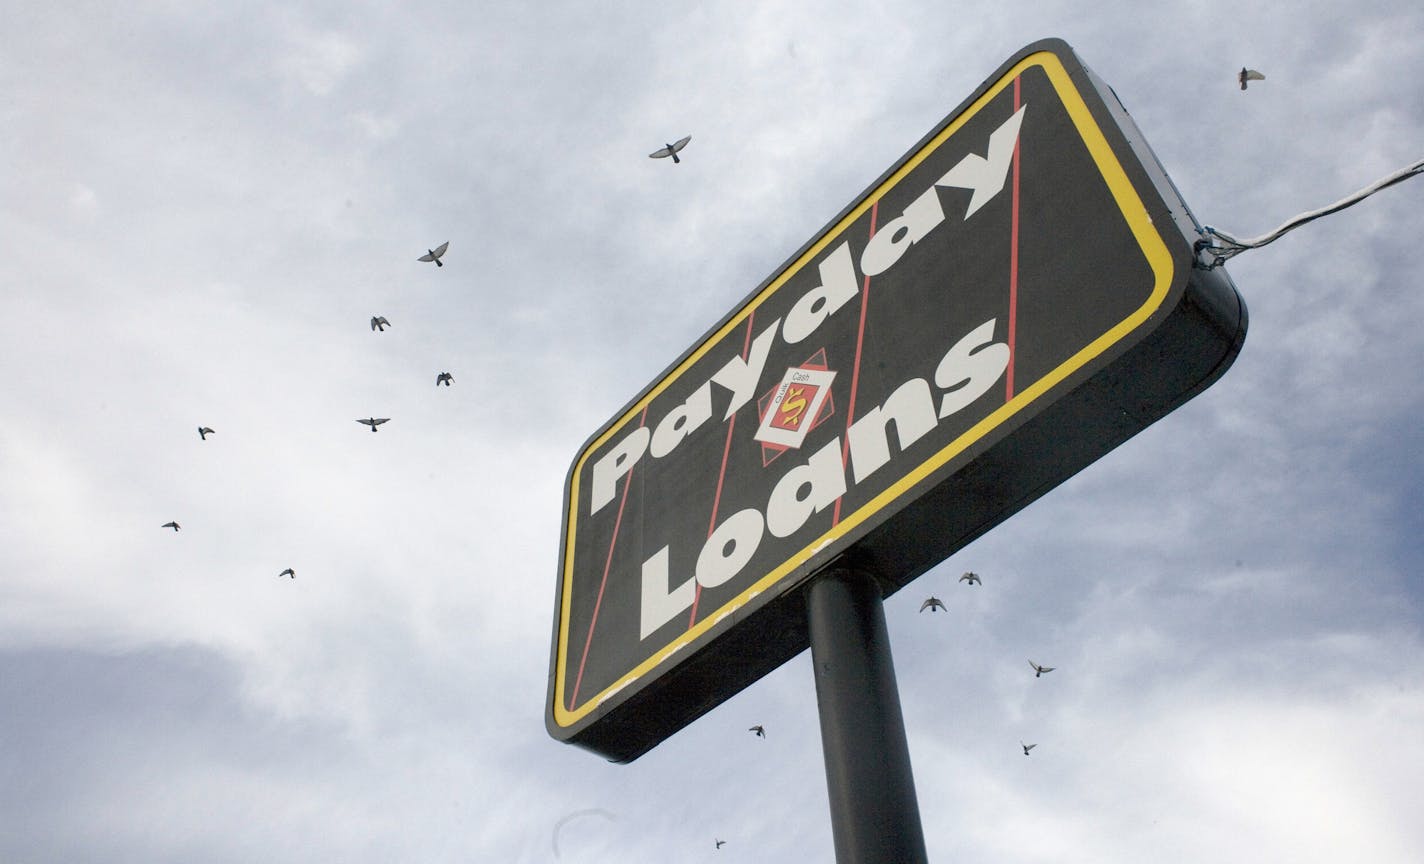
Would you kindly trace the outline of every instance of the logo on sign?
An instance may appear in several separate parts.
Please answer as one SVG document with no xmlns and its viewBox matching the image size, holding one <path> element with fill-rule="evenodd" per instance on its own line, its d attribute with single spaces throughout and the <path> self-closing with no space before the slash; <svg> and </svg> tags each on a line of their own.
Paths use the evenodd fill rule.
<svg viewBox="0 0 1424 864">
<path fill-rule="evenodd" d="M 783 448 L 799 448 L 813 426 L 830 392 L 830 387 L 836 375 L 833 371 L 803 367 L 793 367 L 788 369 L 763 415 L 761 424 L 753 439 L 763 443 Z"/>
</svg>

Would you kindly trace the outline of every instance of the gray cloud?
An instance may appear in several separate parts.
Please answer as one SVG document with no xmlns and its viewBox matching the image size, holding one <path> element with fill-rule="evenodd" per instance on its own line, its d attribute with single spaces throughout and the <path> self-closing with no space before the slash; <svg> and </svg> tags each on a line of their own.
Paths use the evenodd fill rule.
<svg viewBox="0 0 1424 864">
<path fill-rule="evenodd" d="M 0 857 L 8 861 L 550 861 L 549 831 L 570 811 L 603 807 L 619 818 L 566 825 L 560 860 L 831 860 L 832 852 L 809 657 L 794 659 L 628 767 L 550 741 L 542 723 L 563 477 L 580 443 L 1014 52 L 1040 35 L 1063 35 L 1116 90 L 1202 222 L 1257 234 L 1420 157 L 1421 13 L 1409 3 L 1318 3 L 1281 10 L 1218 3 L 1168 10 L 1021 2 L 984 13 L 906 2 L 725 9 L 704 6 L 356 7 L 67 9 L 20 3 L 0 38 L 0 233 L 0 351 L 5 411 L 0 436 Z M 1424 841 L 1415 816 L 1424 692 L 1409 667 L 1420 651 L 1420 294 L 1413 289 L 1424 222 L 1415 179 L 1230 263 L 1251 310 L 1244 353 L 1222 381 L 886 601 L 930 857 L 1100 861 L 1419 860 Z M 682 166 L 645 158 L 668 137 L 692 133 Z M 1245 63 L 1268 75 L 1242 95 L 1233 74 Z M 440 270 L 414 258 L 445 239 L 451 248 Z M 917 615 L 928 592 L 946 600 L 948 615 Z M 389 415 L 377 436 L 352 421 Z M 983 587 L 957 585 L 962 570 L 981 572 Z M 1060 668 L 1035 681 L 1028 658 Z"/>
</svg>

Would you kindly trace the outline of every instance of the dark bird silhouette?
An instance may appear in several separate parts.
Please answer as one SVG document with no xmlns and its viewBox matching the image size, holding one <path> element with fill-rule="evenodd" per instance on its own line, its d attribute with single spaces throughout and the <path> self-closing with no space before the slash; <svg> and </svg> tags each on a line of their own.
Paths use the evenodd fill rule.
<svg viewBox="0 0 1424 864">
<path fill-rule="evenodd" d="M 1030 665 L 1034 668 L 1036 678 L 1041 677 L 1042 674 L 1053 671 L 1055 667 L 1047 667 L 1038 665 L 1034 661 L 1029 660 Z"/>
<path fill-rule="evenodd" d="M 971 585 L 982 584 L 982 579 L 975 573 L 971 571 L 964 573 L 959 579 L 960 582 L 966 582 Z"/>
<path fill-rule="evenodd" d="M 726 842 L 726 841 L 719 839 L 714 839 L 715 847 L 716 849 L 720 849 Z"/>
<path fill-rule="evenodd" d="M 295 571 L 291 568 L 287 568 L 280 573 L 278 578 L 289 577 L 295 580 Z"/>
<path fill-rule="evenodd" d="M 1025 744 L 1021 741 L 1021 746 L 1023 749 L 1024 755 L 1026 756 L 1030 755 L 1030 750 L 1037 746 L 1037 744 Z"/>
<path fill-rule="evenodd" d="M 379 330 L 380 332 L 384 332 L 384 327 L 391 326 L 389 321 L 384 316 L 375 316 L 371 318 L 370 325 L 373 331 Z"/>
<path fill-rule="evenodd" d="M 452 384 L 453 378 L 452 374 L 448 372 L 442 372 L 437 375 L 436 382 L 437 386 L 443 384 L 448 387 Z"/>
<path fill-rule="evenodd" d="M 373 433 L 378 431 L 377 427 L 382 424 L 386 423 L 390 418 L 373 418 L 359 419 L 356 422 L 366 425 L 368 425 Z"/>
<path fill-rule="evenodd" d="M 931 596 L 923 602 L 919 610 L 921 613 L 928 608 L 933 612 L 941 610 L 948 611 L 942 602 L 937 597 Z"/>
<path fill-rule="evenodd" d="M 677 154 L 690 142 L 692 136 L 688 135 L 649 154 L 650 158 L 666 158 L 670 156 L 675 164 L 681 161 Z"/>
<path fill-rule="evenodd" d="M 754 732 L 757 737 L 766 738 L 763 726 L 758 724 L 748 728 L 748 731 Z"/>
<path fill-rule="evenodd" d="M 203 426 L 198 427 L 198 431 L 202 440 L 206 440 L 206 434 L 212 434 L 216 431 L 209 427 Z"/>
<path fill-rule="evenodd" d="M 1240 89 L 1244 91 L 1248 88 L 1247 82 L 1253 80 L 1265 80 L 1265 76 L 1261 72 L 1243 67 L 1238 74 L 1238 81 L 1240 85 Z"/>
<path fill-rule="evenodd" d="M 447 241 L 434 249 L 428 249 L 426 254 L 418 258 L 418 261 L 425 262 L 434 262 L 439 267 L 443 267 L 443 263 L 439 259 L 444 255 L 448 248 L 449 242 Z"/>
<path fill-rule="evenodd" d="M 171 528 L 176 532 L 180 530 L 180 525 L 175 521 L 171 521 L 163 524 L 161 527 L 166 528 Z"/>
</svg>

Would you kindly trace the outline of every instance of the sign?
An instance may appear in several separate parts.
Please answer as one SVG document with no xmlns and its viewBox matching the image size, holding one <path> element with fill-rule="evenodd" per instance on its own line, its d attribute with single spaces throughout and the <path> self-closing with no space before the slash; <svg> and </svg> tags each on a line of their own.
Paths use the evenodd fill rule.
<svg viewBox="0 0 1424 864">
<path fill-rule="evenodd" d="M 1228 368 L 1244 339 L 1246 310 L 1225 272 L 1195 267 L 1196 223 L 1117 99 L 1060 40 L 1027 46 L 591 438 L 576 455 L 567 478 L 546 723 L 551 734 L 617 761 L 629 761 L 808 646 L 802 589 L 818 570 L 843 555 L 876 575 L 888 595 L 1206 387 Z"/>
</svg>

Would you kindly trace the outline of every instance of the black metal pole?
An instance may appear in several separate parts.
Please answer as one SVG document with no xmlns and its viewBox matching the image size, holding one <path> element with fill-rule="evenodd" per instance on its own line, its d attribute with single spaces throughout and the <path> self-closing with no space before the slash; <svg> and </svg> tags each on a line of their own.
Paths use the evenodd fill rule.
<svg viewBox="0 0 1424 864">
<path fill-rule="evenodd" d="M 851 568 L 838 568 L 821 575 L 807 588 L 807 611 L 837 864 L 928 864 L 879 585 L 869 573 Z"/>
</svg>

